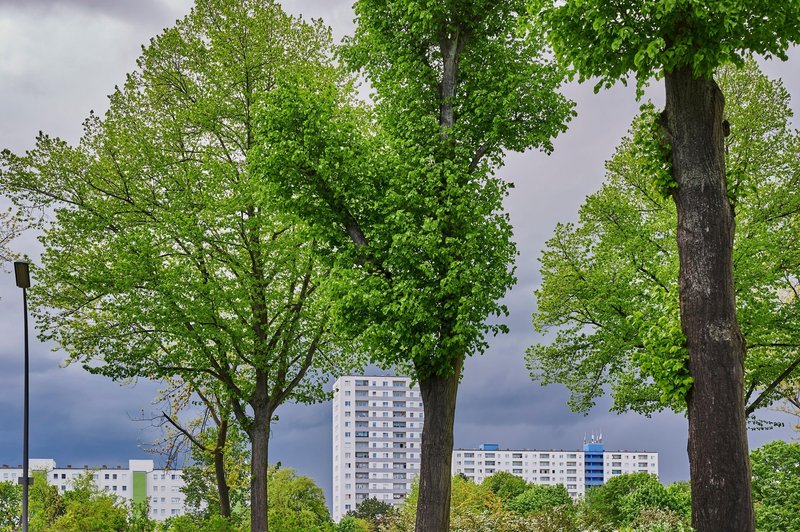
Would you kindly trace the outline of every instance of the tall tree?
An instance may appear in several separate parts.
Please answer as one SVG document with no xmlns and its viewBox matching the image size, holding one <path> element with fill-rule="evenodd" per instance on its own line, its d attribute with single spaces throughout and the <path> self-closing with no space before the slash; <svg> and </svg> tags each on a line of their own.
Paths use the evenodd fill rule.
<svg viewBox="0 0 800 532">
<path fill-rule="evenodd" d="M 374 90 L 375 122 L 359 125 L 359 113 L 342 108 L 347 98 L 331 87 L 306 78 L 266 99 L 261 164 L 265 176 L 277 176 L 286 200 L 336 246 L 338 261 L 351 267 L 339 286 L 338 323 L 346 330 L 360 333 L 359 340 L 377 364 L 409 371 L 420 384 L 424 410 L 417 531 L 448 530 L 453 427 L 457 390 L 465 358 L 486 348 L 486 335 L 504 330 L 497 322 L 486 323 L 487 317 L 505 314 L 506 308 L 498 302 L 513 281 L 513 261 L 516 253 L 507 216 L 501 212 L 507 185 L 495 176 L 505 150 L 551 149 L 551 138 L 562 131 L 573 106 L 555 91 L 563 79 L 562 71 L 542 56 L 544 49 L 539 27 L 524 25 L 525 4 L 521 1 L 460 0 L 436 3 L 413 0 L 361 0 L 355 4 L 358 28 L 340 54 L 347 65 L 364 73 Z M 270 153 L 294 153 L 293 164 L 288 167 Z"/>
<path fill-rule="evenodd" d="M 114 379 L 179 377 L 197 390 L 213 382 L 224 395 L 251 444 L 251 530 L 267 531 L 267 475 L 270 426 L 276 409 L 285 401 L 313 402 L 325 397 L 322 387 L 337 358 L 329 332 L 329 305 L 324 286 L 331 270 L 319 257 L 319 246 L 302 222 L 277 210 L 263 181 L 248 172 L 248 161 L 254 141 L 253 106 L 259 94 L 272 89 L 280 78 L 299 68 L 309 76 L 328 61 L 331 45 L 330 31 L 318 21 L 309 23 L 285 14 L 276 2 L 261 0 L 199 0 L 190 14 L 144 47 L 137 69 L 110 98 L 110 108 L 104 119 L 89 117 L 81 143 L 75 147 L 41 134 L 34 149 L 20 157 L 4 151 L 1 167 L 4 188 L 23 206 L 42 205 L 56 210 L 55 223 L 46 226 L 42 242 L 45 248 L 32 299 L 37 306 L 42 339 L 55 340 L 67 350 L 71 361 Z"/>
<path fill-rule="evenodd" d="M 634 73 L 640 86 L 655 76 L 665 80 L 666 106 L 660 120 L 669 167 L 670 191 L 678 212 L 677 237 L 680 265 L 680 312 L 693 384 L 688 396 L 689 454 L 693 499 L 693 525 L 701 531 L 752 530 L 754 526 L 749 468 L 744 398 L 744 343 L 737 320 L 732 265 L 734 222 L 725 176 L 724 145 L 724 98 L 713 76 L 718 66 L 740 62 L 753 52 L 785 58 L 787 46 L 800 40 L 800 3 L 763 0 L 634 0 L 622 3 L 597 0 L 569 0 L 545 11 L 545 20 L 557 56 L 571 62 L 584 80 L 597 75 L 606 87 Z"/>
<path fill-rule="evenodd" d="M 615 411 L 633 410 L 645 414 L 667 407 L 682 413 L 686 408 L 686 393 L 692 382 L 687 365 L 688 356 L 680 328 L 678 293 L 678 257 L 675 245 L 676 209 L 653 174 L 666 175 L 653 129 L 656 112 L 649 104 L 634 121 L 630 132 L 607 165 L 607 180 L 599 191 L 589 197 L 581 207 L 578 224 L 559 224 L 541 257 L 542 286 L 537 290 L 537 309 L 533 322 L 538 331 L 558 330 L 553 341 L 530 347 L 527 359 L 535 380 L 564 383 L 572 392 L 571 404 L 576 410 L 587 411 L 608 388 L 613 393 Z M 718 71 L 718 82 L 729 99 L 726 114 L 731 132 L 726 141 L 727 180 L 738 228 L 733 251 L 737 307 L 747 348 L 745 366 L 746 414 L 751 415 L 781 398 L 780 387 L 800 383 L 800 302 L 793 295 L 797 285 L 796 272 L 800 271 L 800 245 L 794 237 L 800 227 L 800 135 L 788 125 L 791 114 L 789 96 L 780 81 L 769 80 L 751 60 L 742 68 L 729 67 Z"/>
</svg>

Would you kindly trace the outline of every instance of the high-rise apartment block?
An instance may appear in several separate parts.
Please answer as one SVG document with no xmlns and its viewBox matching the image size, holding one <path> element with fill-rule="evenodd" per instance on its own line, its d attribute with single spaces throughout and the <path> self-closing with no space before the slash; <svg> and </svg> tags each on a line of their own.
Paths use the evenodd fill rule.
<svg viewBox="0 0 800 532">
<path fill-rule="evenodd" d="M 399 504 L 405 499 L 413 479 L 419 473 L 423 419 L 423 411 L 419 387 L 412 386 L 409 377 L 387 376 L 343 376 L 336 381 L 333 388 L 333 518 L 337 521 L 364 500 L 373 497 L 392 504 Z"/>
<path fill-rule="evenodd" d="M 643 451 L 606 451 L 601 440 L 593 438 L 584 444 L 583 451 L 553 450 L 500 449 L 499 444 L 483 444 L 477 449 L 454 449 L 452 460 L 452 471 L 454 475 L 461 474 L 478 483 L 482 482 L 486 477 L 501 471 L 512 473 L 532 483 L 547 485 L 563 484 L 573 498 L 583 497 L 589 487 L 600 485 L 612 477 L 627 473 L 644 472 L 658 475 L 658 453 Z"/>
<path fill-rule="evenodd" d="M 153 460 L 129 460 L 127 469 L 121 466 L 109 468 L 105 465 L 98 468 L 91 468 L 87 465 L 80 468 L 73 468 L 70 464 L 65 468 L 59 468 L 53 459 L 30 459 L 30 471 L 44 471 L 48 484 L 56 487 L 62 492 L 72 489 L 72 482 L 83 474 L 91 474 L 95 485 L 101 490 L 117 497 L 126 502 L 138 502 L 148 500 L 151 519 L 163 520 L 171 516 L 180 515 L 185 512 L 185 496 L 180 490 L 184 483 L 181 470 L 171 470 L 155 469 Z M 0 469 L 0 481 L 17 483 L 23 474 L 21 466 L 14 468 L 4 464 Z"/>
</svg>

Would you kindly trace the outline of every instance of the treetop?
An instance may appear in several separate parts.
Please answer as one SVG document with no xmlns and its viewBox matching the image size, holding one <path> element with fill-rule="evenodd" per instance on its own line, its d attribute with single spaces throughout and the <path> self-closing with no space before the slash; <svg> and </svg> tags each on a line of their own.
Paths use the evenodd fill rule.
<svg viewBox="0 0 800 532">
<path fill-rule="evenodd" d="M 696 76 L 711 76 L 716 68 L 731 63 L 739 65 L 748 57 L 757 54 L 786 60 L 787 47 L 800 40 L 800 1 L 745 0 L 633 0 L 622 2 L 608 2 L 604 0 L 567 0 L 556 7 L 550 6 L 540 11 L 548 29 L 552 46 L 559 57 L 571 62 L 581 81 L 594 77 L 600 78 L 594 90 L 609 87 L 619 80 L 624 82 L 630 73 L 635 75 L 640 90 L 649 79 L 680 68 L 691 67 Z M 541 9 L 541 2 L 534 1 L 529 4 L 534 12 Z"/>
</svg>

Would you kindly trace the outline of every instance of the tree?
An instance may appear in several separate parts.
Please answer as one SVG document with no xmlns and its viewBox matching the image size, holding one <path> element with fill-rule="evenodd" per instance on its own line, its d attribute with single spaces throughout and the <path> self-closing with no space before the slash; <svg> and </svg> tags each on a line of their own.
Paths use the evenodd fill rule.
<svg viewBox="0 0 800 532">
<path fill-rule="evenodd" d="M 528 488 L 528 484 L 523 478 L 508 472 L 501 471 L 487 477 L 483 480 L 483 484 L 489 488 L 497 497 L 504 501 L 510 500 L 524 492 Z"/>
<path fill-rule="evenodd" d="M 191 446 L 191 461 L 182 468 L 185 485 L 182 490 L 186 497 L 186 506 L 202 514 L 217 513 L 224 517 L 233 517 L 232 509 L 246 506 L 249 499 L 250 476 L 249 471 L 249 450 L 247 444 L 247 437 L 235 423 L 229 427 L 229 431 L 222 441 L 219 427 L 209 428 L 194 437 L 201 446 L 195 445 Z M 227 503 L 227 514 L 221 511 Z M 227 497 L 227 502 L 223 503 L 221 497 Z M 224 481 L 224 490 L 219 489 Z"/>
<path fill-rule="evenodd" d="M 368 521 L 375 529 L 392 518 L 395 511 L 394 506 L 390 503 L 379 500 L 375 497 L 371 497 L 359 502 L 355 510 L 347 511 L 347 516 Z"/>
<path fill-rule="evenodd" d="M 730 63 L 741 64 L 749 54 L 775 55 L 785 60 L 789 44 L 800 40 L 800 7 L 795 3 L 776 3 L 768 0 L 700 2 L 695 0 L 640 0 L 620 4 L 596 0 L 571 0 L 545 11 L 544 16 L 556 55 L 574 64 L 582 80 L 596 75 L 606 87 L 633 73 L 641 86 L 653 77 L 665 79 L 666 105 L 659 122 L 663 135 L 664 163 L 668 168 L 665 184 L 677 207 L 677 241 L 680 266 L 680 303 L 681 329 L 686 338 L 692 387 L 687 396 L 689 424 L 689 455 L 692 487 L 693 525 L 702 532 L 716 530 L 753 530 L 754 524 L 749 474 L 744 397 L 744 343 L 736 316 L 732 255 L 734 230 L 733 209 L 728 198 L 724 154 L 724 98 L 713 76 L 716 68 Z"/>
<path fill-rule="evenodd" d="M 512 499 L 507 504 L 508 508 L 514 512 L 522 515 L 532 513 L 550 510 L 562 506 L 573 506 L 573 501 L 563 484 L 559 484 L 555 486 L 539 485 L 529 485 L 527 489 Z"/>
<path fill-rule="evenodd" d="M 611 389 L 615 411 L 633 410 L 645 414 L 664 408 L 686 411 L 686 393 L 691 384 L 679 315 L 678 286 L 679 261 L 674 243 L 677 216 L 674 204 L 661 194 L 652 176 L 663 168 L 651 130 L 656 112 L 649 104 L 634 121 L 630 133 L 607 164 L 607 182 L 581 206 L 578 224 L 559 224 L 541 257 L 542 286 L 537 290 L 537 309 L 533 324 L 539 332 L 557 329 L 554 341 L 529 348 L 526 361 L 535 379 L 565 384 L 572 391 L 571 406 L 586 412 L 600 395 Z M 748 351 L 744 366 L 746 413 L 751 416 L 778 399 L 784 386 L 798 385 L 800 357 L 800 301 L 793 297 L 800 260 L 800 248 L 795 237 L 800 219 L 800 135 L 788 125 L 791 112 L 789 96 L 781 82 L 767 79 L 750 60 L 741 68 L 722 68 L 717 75 L 722 92 L 730 97 L 726 112 L 731 132 L 726 141 L 727 178 L 738 228 L 733 251 L 737 310 Z"/>
<path fill-rule="evenodd" d="M 753 476 L 753 495 L 756 509 L 757 529 L 767 531 L 786 531 L 797 530 L 800 526 L 800 444 L 776 440 L 762 446 L 751 453 Z"/>
<path fill-rule="evenodd" d="M 104 119 L 91 115 L 79 146 L 71 147 L 60 140 L 40 134 L 35 148 L 21 157 L 4 151 L 0 164 L 4 189 L 23 207 L 42 206 L 56 210 L 55 223 L 46 227 L 42 239 L 45 249 L 31 298 L 37 307 L 42 340 L 55 340 L 69 352 L 70 361 L 82 363 L 87 370 L 117 379 L 179 377 L 194 390 L 213 389 L 231 402 L 231 410 L 251 442 L 251 530 L 267 531 L 267 476 L 270 427 L 276 409 L 285 401 L 312 402 L 326 397 L 322 387 L 328 374 L 345 356 L 333 347 L 325 285 L 332 271 L 320 258 L 320 247 L 303 223 L 276 208 L 265 180 L 251 174 L 247 166 L 254 142 L 253 111 L 258 95 L 273 88 L 280 78 L 297 69 L 310 77 L 329 60 L 331 33 L 318 21 L 309 23 L 285 14 L 274 1 L 199 0 L 190 14 L 145 46 L 135 70 L 110 98 L 110 108 Z"/>
<path fill-rule="evenodd" d="M 90 530 L 100 532 L 115 532 L 128 530 L 128 509 L 123 502 L 113 495 L 101 491 L 96 485 L 93 479 L 92 472 L 88 471 L 71 481 L 70 489 L 61 496 L 63 503 L 63 511 L 53 523 L 51 529 L 69 532 L 77 532 Z"/>
<path fill-rule="evenodd" d="M 362 0 L 356 3 L 357 31 L 340 52 L 345 64 L 365 75 L 374 90 L 375 111 L 349 108 L 352 96 L 343 88 L 306 78 L 266 96 L 261 127 L 261 156 L 257 166 L 266 178 L 275 178 L 288 206 L 308 220 L 335 250 L 337 263 L 350 268 L 338 285 L 337 326 L 355 335 L 376 364 L 409 372 L 420 384 L 424 410 L 417 531 L 448 529 L 454 416 L 458 385 L 465 357 L 486 350 L 486 335 L 504 331 L 505 327 L 486 318 L 505 315 L 507 309 L 498 301 L 513 282 L 512 263 L 516 253 L 507 217 L 501 210 L 507 186 L 494 175 L 506 150 L 551 149 L 551 137 L 563 131 L 573 106 L 556 92 L 564 73 L 547 59 L 538 27 L 524 25 L 525 4 L 521 1 L 462 0 L 440 3 L 411 0 Z M 293 154 L 291 166 L 271 155 L 282 152 Z"/>
<path fill-rule="evenodd" d="M 348 512 L 348 515 L 345 515 L 335 527 L 335 532 L 372 532 L 374 529 L 371 523 L 365 519 L 351 516 Z"/>
<path fill-rule="evenodd" d="M 688 530 L 691 511 L 691 503 L 688 483 L 676 482 L 666 487 L 662 485 L 654 475 L 643 473 L 633 473 L 612 477 L 604 484 L 590 489 L 579 507 L 583 523 L 591 529 L 610 530 L 617 530 L 624 527 L 641 525 L 645 521 L 655 523 L 659 521 L 674 522 Z"/>
<path fill-rule="evenodd" d="M 653 475 L 645 473 L 633 473 L 612 477 L 601 486 L 593 487 L 586 492 L 585 505 L 593 511 L 602 515 L 605 520 L 617 526 L 622 522 L 623 514 L 622 505 L 625 498 L 643 486 L 658 482 Z"/>
<path fill-rule="evenodd" d="M 8 481 L 4 481 L 0 483 L 0 531 L 5 532 L 10 532 L 19 528 L 22 509 L 22 492 L 21 485 Z"/>
<path fill-rule="evenodd" d="M 269 521 L 272 529 L 282 531 L 286 530 L 321 531 L 326 530 L 332 524 L 322 489 L 313 482 L 312 478 L 297 475 L 293 469 L 273 466 L 269 468 Z"/>
<path fill-rule="evenodd" d="M 32 532 L 42 532 L 49 531 L 54 529 L 54 525 L 58 518 L 64 514 L 65 510 L 65 505 L 57 487 L 48 484 L 47 479 L 46 472 L 42 471 L 34 471 L 31 476 L 33 477 L 33 484 L 29 490 L 29 530 Z"/>
<path fill-rule="evenodd" d="M 203 513 L 216 512 L 225 517 L 231 517 L 232 499 L 234 505 L 241 505 L 247 496 L 245 483 L 249 485 L 249 475 L 246 470 L 249 459 L 245 448 L 246 436 L 235 422 L 231 398 L 226 395 L 217 394 L 215 388 L 195 389 L 179 379 L 166 379 L 167 387 L 161 391 L 160 401 L 165 407 L 160 414 L 147 420 L 163 430 L 163 436 L 147 450 L 166 456 L 166 467 L 176 467 L 180 459 L 188 452 L 192 462 L 183 466 L 184 490 L 187 506 Z M 196 406 L 202 407 L 201 414 L 187 420 L 182 418 L 181 414 Z"/>
</svg>

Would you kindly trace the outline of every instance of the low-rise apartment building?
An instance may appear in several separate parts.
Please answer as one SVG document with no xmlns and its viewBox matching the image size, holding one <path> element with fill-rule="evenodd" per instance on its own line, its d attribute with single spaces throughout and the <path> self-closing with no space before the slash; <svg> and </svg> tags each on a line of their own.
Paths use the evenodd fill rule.
<svg viewBox="0 0 800 532">
<path fill-rule="evenodd" d="M 544 485 L 552 485 L 563 484 L 573 498 L 583 497 L 588 487 L 602 484 L 611 477 L 634 472 L 644 472 L 658 475 L 658 453 L 646 451 L 606 451 L 601 441 L 593 440 L 584 444 L 583 450 L 549 450 L 503 449 L 497 444 L 483 444 L 477 449 L 454 449 L 452 460 L 452 471 L 454 475 L 461 473 L 478 484 L 492 474 L 502 471 L 517 475 L 529 482 Z"/>
<path fill-rule="evenodd" d="M 114 495 L 129 503 L 148 500 L 152 519 L 163 520 L 171 516 L 184 514 L 185 510 L 185 497 L 181 490 L 184 484 L 181 470 L 173 470 L 155 469 L 153 460 L 129 460 L 127 469 L 121 466 L 111 467 L 104 465 L 97 467 L 85 466 L 60 468 L 53 459 L 30 459 L 30 471 L 45 471 L 48 484 L 55 486 L 62 492 L 70 490 L 75 479 L 87 473 L 91 474 L 96 486 L 101 490 Z M 23 475 L 21 466 L 13 467 L 3 464 L 0 468 L 0 481 L 8 481 L 16 483 Z"/>
</svg>

